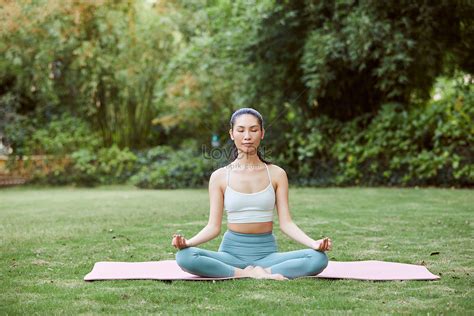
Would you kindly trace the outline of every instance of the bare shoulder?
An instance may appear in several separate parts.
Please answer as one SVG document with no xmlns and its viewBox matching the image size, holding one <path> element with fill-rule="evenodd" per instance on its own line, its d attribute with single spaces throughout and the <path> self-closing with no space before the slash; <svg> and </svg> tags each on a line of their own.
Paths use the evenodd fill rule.
<svg viewBox="0 0 474 316">
<path fill-rule="evenodd" d="M 226 167 L 222 167 L 220 168 L 215 170 L 211 175 L 209 181 L 210 186 L 213 185 L 217 185 L 217 186 L 222 188 L 226 183 L 226 178 L 227 172 Z"/>
<path fill-rule="evenodd" d="M 287 174 L 285 170 L 279 166 L 275 164 L 269 164 L 268 167 L 272 178 L 277 179 L 287 179 Z"/>
</svg>

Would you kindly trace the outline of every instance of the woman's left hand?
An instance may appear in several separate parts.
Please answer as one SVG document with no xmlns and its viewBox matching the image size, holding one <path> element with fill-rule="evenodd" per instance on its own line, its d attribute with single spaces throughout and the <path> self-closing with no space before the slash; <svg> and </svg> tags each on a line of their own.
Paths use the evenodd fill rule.
<svg viewBox="0 0 474 316">
<path fill-rule="evenodd" d="M 325 238 L 318 240 L 315 242 L 316 246 L 312 248 L 319 251 L 328 251 L 332 250 L 332 241 L 329 237 L 325 237 Z"/>
</svg>

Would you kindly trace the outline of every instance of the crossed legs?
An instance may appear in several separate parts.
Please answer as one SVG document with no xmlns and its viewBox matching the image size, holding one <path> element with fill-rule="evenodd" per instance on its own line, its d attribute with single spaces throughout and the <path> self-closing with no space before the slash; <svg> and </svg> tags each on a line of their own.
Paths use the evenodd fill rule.
<svg viewBox="0 0 474 316">
<path fill-rule="evenodd" d="M 326 253 L 308 249 L 280 253 L 280 252 L 272 253 L 258 260 L 241 259 L 227 252 L 219 251 L 219 252 L 202 249 L 195 247 L 180 249 L 176 255 L 176 259 L 177 263 L 183 270 L 193 274 L 210 277 L 254 276 L 258 278 L 264 274 L 263 268 L 273 278 L 279 278 L 278 275 L 288 278 L 295 278 L 303 276 L 318 274 L 324 270 L 329 262 Z M 250 271 L 249 266 L 261 267 L 254 271 Z"/>
<path fill-rule="evenodd" d="M 243 269 L 247 266 L 246 262 L 226 252 L 219 252 L 202 249 L 195 247 L 190 247 L 179 250 L 177 253 L 176 258 L 177 264 L 185 271 L 194 274 L 207 277 L 234 277 L 235 268 L 239 268 Z"/>
<path fill-rule="evenodd" d="M 326 253 L 310 249 L 302 249 L 304 250 L 299 250 L 287 252 L 279 252 L 273 253 L 259 260 L 255 261 L 255 265 L 267 268 L 266 271 L 272 274 L 280 274 L 291 279 L 299 277 L 319 274 L 328 266 L 328 258 Z"/>
</svg>

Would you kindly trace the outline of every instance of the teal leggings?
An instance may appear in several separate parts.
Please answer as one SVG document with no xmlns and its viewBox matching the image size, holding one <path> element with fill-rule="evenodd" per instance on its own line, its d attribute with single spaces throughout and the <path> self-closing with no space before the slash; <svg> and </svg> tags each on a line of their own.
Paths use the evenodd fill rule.
<svg viewBox="0 0 474 316">
<path fill-rule="evenodd" d="M 250 265 L 255 266 L 260 266 L 264 268 L 270 268 L 272 274 L 281 274 L 289 279 L 305 276 L 314 275 L 318 274 L 324 270 L 328 264 L 328 259 L 326 253 L 310 249 L 299 250 L 281 253 L 277 251 L 277 246 L 275 238 L 272 233 L 257 234 L 245 234 L 233 232 L 228 230 L 224 235 L 223 239 L 218 251 L 211 251 L 194 247 L 185 248 L 180 250 L 176 255 L 177 264 L 185 271 L 194 274 L 207 277 L 230 277 L 234 276 L 236 266 L 242 269 Z"/>
</svg>

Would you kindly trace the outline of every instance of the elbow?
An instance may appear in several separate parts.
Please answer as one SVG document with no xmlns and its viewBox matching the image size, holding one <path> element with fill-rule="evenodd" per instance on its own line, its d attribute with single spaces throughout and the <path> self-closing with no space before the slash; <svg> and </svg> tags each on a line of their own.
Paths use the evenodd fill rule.
<svg viewBox="0 0 474 316">
<path fill-rule="evenodd" d="M 213 238 L 214 238 L 220 235 L 221 231 L 221 226 L 219 225 L 208 225 L 208 226 L 212 233 Z"/>
<path fill-rule="evenodd" d="M 292 224 L 292 221 L 281 221 L 279 225 L 280 225 L 280 228 L 282 232 L 286 234 L 287 231 L 289 226 Z"/>
</svg>

